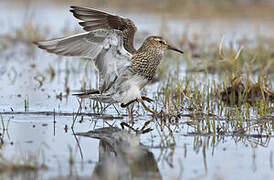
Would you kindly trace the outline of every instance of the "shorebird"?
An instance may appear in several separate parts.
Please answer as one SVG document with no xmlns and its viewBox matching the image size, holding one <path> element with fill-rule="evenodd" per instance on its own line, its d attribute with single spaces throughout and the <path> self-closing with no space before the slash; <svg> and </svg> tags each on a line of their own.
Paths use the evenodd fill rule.
<svg viewBox="0 0 274 180">
<path fill-rule="evenodd" d="M 154 100 L 141 95 L 141 91 L 153 78 L 164 54 L 165 50 L 173 50 L 182 53 L 184 52 L 168 44 L 166 40 L 159 36 L 151 36 L 147 37 L 139 49 L 135 49 L 134 44 L 134 36 L 137 29 L 132 20 L 111 14 L 91 8 L 72 6 L 70 10 L 77 19 L 81 20 L 80 24 L 86 32 L 66 37 L 56 39 L 34 42 L 38 47 L 52 53 L 65 56 L 76 56 L 90 59 L 94 62 L 99 74 L 99 89 L 81 93 L 76 95 L 82 98 L 88 98 L 105 103 L 121 103 L 121 107 L 126 107 L 136 101 L 141 103 L 146 110 L 154 114 L 156 113 L 145 105 L 144 101 L 151 102 Z"/>
</svg>

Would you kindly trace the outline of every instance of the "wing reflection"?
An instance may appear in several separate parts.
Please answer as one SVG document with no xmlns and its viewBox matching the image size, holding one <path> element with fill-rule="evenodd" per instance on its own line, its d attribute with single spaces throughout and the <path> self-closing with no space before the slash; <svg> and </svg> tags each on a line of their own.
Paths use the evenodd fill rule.
<svg viewBox="0 0 274 180">
<path fill-rule="evenodd" d="M 78 133 L 77 135 L 100 139 L 99 150 L 99 161 L 96 166 L 93 172 L 92 179 L 95 180 L 99 179 L 108 180 L 108 179 L 115 180 L 141 179 L 154 180 L 158 180 L 162 179 L 161 175 L 158 168 L 157 163 L 152 152 L 151 152 L 145 147 L 140 144 L 140 135 L 132 134 L 125 130 L 120 129 L 112 127 L 102 128 L 87 132 L 88 133 Z"/>
</svg>

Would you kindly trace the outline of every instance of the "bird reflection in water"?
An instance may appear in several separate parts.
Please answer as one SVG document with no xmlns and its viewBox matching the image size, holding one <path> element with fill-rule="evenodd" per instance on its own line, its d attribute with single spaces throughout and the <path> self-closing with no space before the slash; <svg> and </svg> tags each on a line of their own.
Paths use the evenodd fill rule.
<svg viewBox="0 0 274 180">
<path fill-rule="evenodd" d="M 120 129 L 116 127 L 108 127 L 106 128 L 101 128 L 90 131 L 86 133 L 78 133 L 77 135 L 100 139 L 99 150 L 99 162 L 97 163 L 92 175 L 92 180 L 126 180 L 133 179 L 156 180 L 161 180 L 162 178 L 158 168 L 157 163 L 152 152 L 151 152 L 145 147 L 140 143 L 140 135 L 143 133 L 131 133 L 123 129 Z"/>
</svg>

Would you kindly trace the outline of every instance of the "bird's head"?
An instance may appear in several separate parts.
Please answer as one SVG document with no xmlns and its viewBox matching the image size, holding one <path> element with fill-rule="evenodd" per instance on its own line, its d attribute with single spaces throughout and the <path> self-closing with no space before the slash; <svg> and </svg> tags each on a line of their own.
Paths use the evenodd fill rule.
<svg viewBox="0 0 274 180">
<path fill-rule="evenodd" d="M 151 36 L 147 38 L 147 41 L 153 46 L 159 49 L 166 50 L 171 50 L 176 51 L 182 54 L 183 54 L 183 51 L 180 50 L 168 44 L 162 37 L 158 36 Z"/>
</svg>

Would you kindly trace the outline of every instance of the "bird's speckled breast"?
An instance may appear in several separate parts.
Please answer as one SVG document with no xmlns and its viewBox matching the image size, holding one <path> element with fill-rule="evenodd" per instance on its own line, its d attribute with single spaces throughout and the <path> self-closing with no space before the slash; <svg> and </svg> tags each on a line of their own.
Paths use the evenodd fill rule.
<svg viewBox="0 0 274 180">
<path fill-rule="evenodd" d="M 135 54 L 134 55 L 132 59 L 133 61 L 133 63 L 130 69 L 132 72 L 144 77 L 149 80 L 153 79 L 154 75 L 155 75 L 157 68 L 160 63 L 163 56 L 163 50 L 159 49 L 154 49 L 154 50 L 142 52 L 138 52 Z"/>
</svg>

